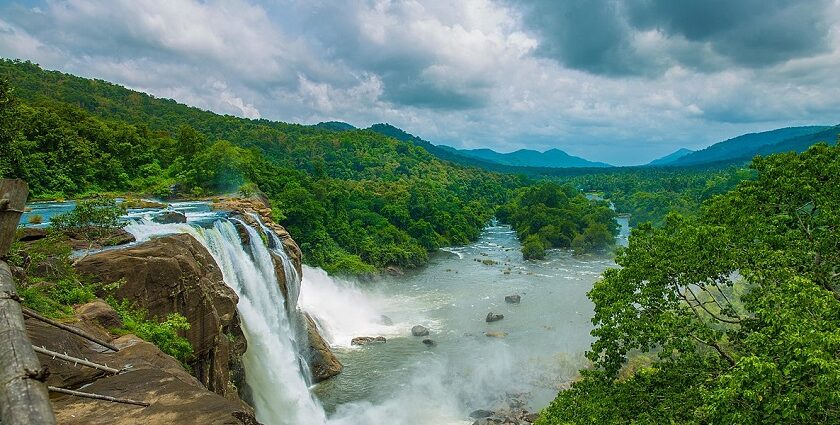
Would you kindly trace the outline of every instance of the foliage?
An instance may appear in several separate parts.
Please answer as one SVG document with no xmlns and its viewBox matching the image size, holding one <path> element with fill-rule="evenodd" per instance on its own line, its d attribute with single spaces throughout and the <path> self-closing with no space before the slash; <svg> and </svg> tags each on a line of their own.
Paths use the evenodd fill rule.
<svg viewBox="0 0 840 425">
<path fill-rule="evenodd" d="M 670 214 L 659 229 L 646 223 L 633 230 L 628 248 L 620 252 L 616 261 L 622 268 L 609 270 L 588 294 L 595 305 L 595 341 L 588 356 L 599 368 L 565 392 L 542 414 L 541 423 L 831 423 L 840 421 L 840 315 L 840 146 L 816 145 L 803 154 L 781 154 L 754 160 L 755 179 L 744 181 L 731 191 L 706 202 L 695 218 Z M 658 354 L 658 360 L 625 380 L 616 379 L 630 352 L 637 351 Z"/>
<path fill-rule="evenodd" d="M 559 184 L 555 182 L 543 182 L 519 189 L 509 202 L 497 210 L 497 216 L 503 221 L 511 223 L 523 244 L 522 251 L 525 259 L 539 259 L 545 257 L 545 248 L 574 248 L 576 253 L 588 252 L 603 249 L 611 246 L 618 231 L 615 214 L 605 202 L 588 199 L 572 186 Z"/>
<path fill-rule="evenodd" d="M 63 236 L 55 232 L 48 232 L 47 237 L 24 245 L 18 241 L 13 244 L 7 258 L 9 264 L 22 270 L 18 284 L 18 292 L 24 305 L 48 317 L 59 318 L 72 314 L 72 305 L 89 302 L 95 298 L 95 285 L 82 281 L 73 267 L 69 257 L 71 250 Z"/>
<path fill-rule="evenodd" d="M 153 97 L 101 81 L 83 79 L 56 72 L 47 72 L 28 62 L 0 61 L 0 69 L 14 85 L 20 100 L 8 109 L 14 123 L 8 147 L 14 160 L 0 168 L 0 177 L 11 176 L 27 179 L 34 197 L 84 196 L 105 191 L 146 193 L 155 196 L 203 196 L 225 192 L 264 192 L 272 202 L 275 216 L 294 236 L 304 252 L 304 261 L 332 272 L 370 273 L 391 264 L 412 268 L 426 263 L 429 251 L 448 245 L 463 244 L 475 239 L 498 205 L 506 202 L 511 190 L 527 183 L 523 178 L 457 166 L 440 160 L 410 142 L 395 140 L 373 131 L 355 130 L 338 132 L 328 129 L 219 115 Z"/>
<path fill-rule="evenodd" d="M 666 215 L 671 212 L 677 212 L 683 215 L 694 215 L 698 213 L 702 202 L 733 188 L 741 181 L 751 177 L 752 173 L 744 168 L 731 167 L 726 169 L 692 168 L 638 168 L 610 170 L 610 172 L 595 173 L 560 179 L 588 192 L 601 192 L 605 198 L 612 202 L 617 212 L 630 214 L 630 225 L 634 227 L 641 223 L 650 222 L 657 226 L 663 223 Z"/>
<path fill-rule="evenodd" d="M 188 340 L 177 333 L 181 331 L 190 329 L 190 325 L 185 317 L 177 313 L 169 314 L 166 319 L 161 321 L 157 317 L 148 318 L 146 312 L 137 308 L 127 300 L 119 301 L 110 296 L 106 301 L 117 311 L 123 323 L 123 327 L 114 331 L 121 333 L 132 333 L 138 337 L 154 344 L 163 352 L 173 357 L 186 367 L 188 362 L 193 357 L 193 348 Z"/>
<path fill-rule="evenodd" d="M 73 210 L 53 217 L 50 222 L 50 226 L 57 231 L 79 235 L 91 240 L 103 237 L 121 227 L 120 218 L 125 212 L 125 207 L 117 203 L 112 197 L 97 197 L 79 201 Z"/>
</svg>

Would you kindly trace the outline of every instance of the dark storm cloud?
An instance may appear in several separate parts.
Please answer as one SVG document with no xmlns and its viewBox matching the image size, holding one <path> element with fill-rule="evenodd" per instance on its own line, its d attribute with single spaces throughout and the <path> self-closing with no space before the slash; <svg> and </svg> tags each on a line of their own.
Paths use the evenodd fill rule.
<svg viewBox="0 0 840 425">
<path fill-rule="evenodd" d="M 646 74 L 664 71 L 667 67 L 677 64 L 701 70 L 731 66 L 762 68 L 792 59 L 806 57 L 828 51 L 832 15 L 826 11 L 832 4 L 832 0 L 657 0 L 599 1 L 577 0 L 562 1 L 548 0 L 534 1 L 514 0 L 523 10 L 526 25 L 539 36 L 541 43 L 538 53 L 557 60 L 569 67 L 595 73 L 610 75 Z M 645 31 L 657 31 L 663 39 L 652 53 L 644 37 Z"/>
</svg>

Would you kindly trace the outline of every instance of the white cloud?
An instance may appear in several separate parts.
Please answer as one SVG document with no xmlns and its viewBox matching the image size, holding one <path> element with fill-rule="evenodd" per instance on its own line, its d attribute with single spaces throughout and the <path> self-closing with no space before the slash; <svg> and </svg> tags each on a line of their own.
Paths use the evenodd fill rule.
<svg viewBox="0 0 840 425">
<path fill-rule="evenodd" d="M 524 6 L 502 0 L 429 1 L 411 0 L 266 0 L 263 4 L 245 0 L 169 0 L 36 0 L 37 6 L 0 5 L 0 56 L 33 60 L 48 68 L 104 79 L 221 113 L 305 123 L 340 119 L 361 126 L 387 121 L 434 142 L 467 147 L 487 146 L 502 150 L 559 148 L 592 159 L 621 164 L 640 163 L 680 147 L 698 148 L 741 133 L 797 124 L 836 123 L 840 110 L 840 33 L 837 29 L 840 4 L 831 2 L 825 11 L 829 48 L 761 66 L 741 67 L 720 53 L 715 44 L 654 28 L 641 28 L 626 41 L 638 63 L 661 72 L 618 77 L 593 74 L 540 54 L 544 40 L 531 31 Z"/>
</svg>

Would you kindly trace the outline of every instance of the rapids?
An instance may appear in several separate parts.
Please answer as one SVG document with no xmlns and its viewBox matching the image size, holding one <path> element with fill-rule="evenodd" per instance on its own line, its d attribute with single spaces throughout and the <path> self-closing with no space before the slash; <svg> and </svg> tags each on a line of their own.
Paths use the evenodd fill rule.
<svg viewBox="0 0 840 425">
<path fill-rule="evenodd" d="M 592 306 L 585 294 L 605 269 L 615 265 L 609 257 L 571 255 L 568 251 L 552 250 L 544 261 L 523 261 L 515 233 L 509 227 L 493 223 L 485 229 L 479 240 L 469 246 L 445 248 L 432 255 L 428 266 L 399 277 L 390 277 L 373 282 L 355 282 L 333 278 L 322 270 L 304 266 L 301 280 L 278 238 L 271 233 L 267 247 L 254 229 L 239 221 L 251 237 L 248 248 L 242 245 L 233 220 L 201 203 L 183 203 L 170 206 L 187 214 L 188 224 L 156 224 L 147 219 L 154 211 L 134 210 L 125 217 L 131 222 L 126 228 L 139 242 L 163 234 L 190 233 L 208 249 L 222 270 L 225 282 L 240 296 L 239 311 L 248 345 L 244 360 L 250 398 L 259 420 L 267 425 L 382 425 L 469 424 L 469 411 L 491 408 L 509 394 L 518 394 L 532 411 L 543 408 L 586 364 L 583 354 L 590 345 Z M 344 365 L 343 373 L 310 388 L 307 368 L 299 359 L 297 308 L 310 314 Z M 270 251 L 281 257 L 290 292 L 299 292 L 298 305 L 287 305 L 278 287 Z M 435 345 L 430 347 L 409 332 L 416 323 L 429 327 Z M 349 343 L 356 336 L 381 336 L 388 342 L 358 347 Z M 621 230 L 617 243 L 625 245 L 629 231 L 626 218 L 620 218 Z M 506 316 L 500 321 L 486 324 L 484 317 L 491 311 Z M 505 295 L 520 294 L 521 304 L 506 304 Z M 504 333 L 502 338 L 485 336 L 486 332 Z M 63 203 L 48 207 L 65 209 Z M 50 216 L 50 208 L 38 212 Z"/>
</svg>

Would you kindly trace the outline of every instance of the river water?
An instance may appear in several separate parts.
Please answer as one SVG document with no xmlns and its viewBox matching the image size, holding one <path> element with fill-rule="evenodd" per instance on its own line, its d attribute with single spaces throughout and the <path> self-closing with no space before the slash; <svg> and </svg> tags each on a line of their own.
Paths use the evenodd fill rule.
<svg viewBox="0 0 840 425">
<path fill-rule="evenodd" d="M 250 347 L 246 356 L 251 363 L 270 362 L 284 369 L 278 376 L 264 376 L 251 384 L 260 394 L 256 415 L 266 424 L 390 425 L 469 424 L 468 414 L 475 409 L 491 409 L 512 394 L 525 401 L 531 411 L 544 407 L 586 364 L 583 354 L 591 345 L 592 305 L 585 295 L 606 268 L 615 266 L 610 256 L 574 256 L 567 250 L 551 250 L 544 261 L 523 261 L 515 233 L 506 225 L 488 225 L 477 242 L 463 247 L 446 248 L 432 254 L 429 265 L 398 277 L 390 277 L 371 282 L 353 282 L 334 278 L 319 269 L 304 266 L 298 307 L 314 316 L 322 333 L 345 366 L 340 375 L 309 388 L 316 399 L 306 395 L 305 372 L 298 369 L 293 334 L 284 318 L 284 303 L 276 300 L 277 284 L 269 266 L 265 247 L 250 247 L 262 255 L 248 257 L 226 215 L 210 211 L 206 203 L 180 203 L 169 206 L 187 213 L 187 225 L 154 225 L 144 219 L 150 210 L 130 210 L 127 219 L 147 223 L 128 226 L 139 240 L 170 233 L 190 233 L 207 246 L 225 272 L 225 282 L 240 294 L 243 320 Z M 361 336 L 385 336 L 388 342 L 352 347 L 351 338 Z M 36 209 L 46 218 L 55 210 L 73 209 L 66 204 L 53 204 Z M 625 246 L 629 231 L 626 218 L 619 218 L 621 229 L 617 242 Z M 428 337 L 411 336 L 411 326 L 422 325 L 431 330 Z M 489 312 L 505 315 L 502 320 L 491 323 L 484 322 Z M 265 368 L 258 364 L 245 364 L 248 376 Z M 520 304 L 506 304 L 505 295 L 521 295 Z M 432 347 L 422 342 L 425 338 L 435 341 Z"/>
<path fill-rule="evenodd" d="M 314 387 L 314 391 L 335 424 L 418 424 L 471 423 L 466 416 L 473 410 L 491 408 L 507 394 L 523 394 L 531 410 L 543 408 L 586 364 L 583 354 L 590 347 L 593 307 L 586 295 L 604 270 L 615 265 L 609 256 L 574 256 L 567 250 L 552 250 L 543 261 L 523 261 L 516 236 L 509 226 L 498 225 L 486 228 L 477 242 L 464 247 L 444 249 L 433 255 L 428 266 L 400 277 L 393 277 L 370 283 L 353 283 L 329 278 L 319 270 L 306 268 L 299 306 L 323 319 L 327 336 L 345 367 L 341 374 Z M 386 343 L 353 347 L 348 344 L 353 336 L 380 336 L 388 338 Z M 413 337 L 409 329 L 418 323 L 431 329 L 428 337 Z M 626 219 L 618 219 L 622 229 L 617 243 L 624 245 L 629 231 Z M 491 323 L 485 323 L 488 312 L 503 314 L 505 319 Z M 505 295 L 521 295 L 520 304 L 506 304 Z M 382 313 L 395 323 L 386 327 L 378 319 Z M 421 342 L 425 338 L 435 340 L 435 346 L 428 347 Z M 485 336 L 489 332 L 504 332 L 503 338 Z"/>
</svg>

